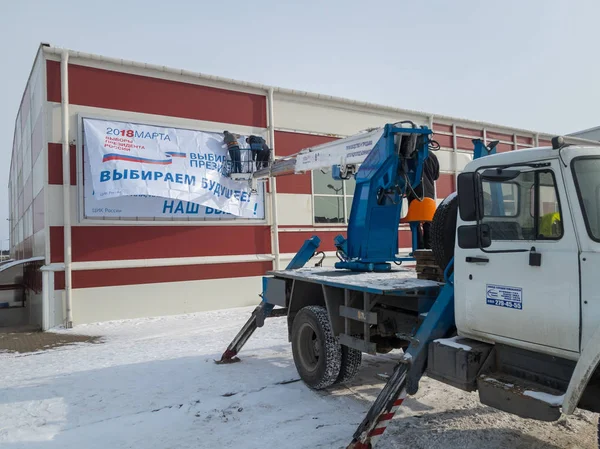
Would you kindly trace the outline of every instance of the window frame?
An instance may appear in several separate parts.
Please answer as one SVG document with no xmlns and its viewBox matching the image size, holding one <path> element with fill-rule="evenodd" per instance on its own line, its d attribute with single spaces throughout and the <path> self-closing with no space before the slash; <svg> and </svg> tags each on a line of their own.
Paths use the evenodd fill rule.
<svg viewBox="0 0 600 449">
<path fill-rule="evenodd" d="M 329 194 L 315 193 L 315 182 L 314 177 L 316 172 L 318 171 L 325 175 L 331 175 L 331 172 L 325 173 L 321 170 L 313 170 L 311 173 L 311 192 L 312 214 L 312 222 L 314 227 L 345 227 L 348 225 L 351 208 L 348 208 L 347 200 L 348 198 L 352 199 L 355 194 L 347 194 L 347 180 L 339 180 L 342 184 L 342 190 L 341 194 Z M 343 200 L 343 221 L 332 223 L 334 222 L 325 223 L 316 221 L 315 199 L 319 197 L 330 198 L 337 198 Z"/>
<path fill-rule="evenodd" d="M 513 181 L 502 182 L 482 180 L 481 182 L 482 184 L 481 188 L 483 193 L 483 183 L 486 182 L 489 184 L 493 183 L 500 184 L 512 184 L 516 186 L 517 190 L 517 202 L 516 213 L 513 215 L 486 215 L 484 210 L 483 218 L 491 218 L 489 217 L 498 218 L 517 218 L 520 214 L 521 203 L 520 199 L 521 191 L 521 186 L 517 183 Z"/>
<path fill-rule="evenodd" d="M 562 223 L 563 212 L 555 171 L 551 168 L 541 168 L 521 173 L 534 173 L 534 179 L 532 187 L 534 190 L 534 212 L 533 219 L 534 227 L 533 229 L 535 238 L 531 239 L 503 240 L 492 239 L 492 242 L 531 242 L 560 241 L 564 236 L 564 226 Z M 560 236 L 552 237 L 539 238 L 539 221 L 541 217 L 539 206 L 540 185 L 539 176 L 540 173 L 548 173 L 552 176 L 552 180 L 555 191 L 558 208 L 558 212 L 561 218 Z M 519 195 L 518 214 L 514 216 L 491 216 L 485 215 L 480 223 L 485 223 L 484 218 L 510 218 L 514 219 L 520 217 L 521 209 L 520 199 L 521 191 L 521 187 L 517 182 L 511 181 L 505 182 L 517 184 Z M 480 180 L 481 190 L 483 193 L 483 184 L 484 180 Z M 530 214 L 530 210 L 525 212 Z M 587 216 L 586 218 L 586 226 L 587 224 Z"/>
<path fill-rule="evenodd" d="M 578 177 L 575 168 L 575 163 L 580 160 L 593 160 L 595 159 L 600 160 L 600 156 L 578 156 L 573 158 L 570 164 L 571 173 L 572 173 L 580 207 L 583 216 L 586 229 L 589 237 L 595 242 L 600 243 L 600 236 L 596 237 L 593 233 L 590 226 L 587 212 L 584 204 Z"/>
</svg>

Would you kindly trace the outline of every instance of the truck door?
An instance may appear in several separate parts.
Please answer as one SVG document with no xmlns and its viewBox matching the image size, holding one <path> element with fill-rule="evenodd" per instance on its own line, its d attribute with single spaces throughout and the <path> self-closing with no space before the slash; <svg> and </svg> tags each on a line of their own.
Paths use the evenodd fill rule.
<svg viewBox="0 0 600 449">
<path fill-rule="evenodd" d="M 480 190 L 483 194 L 483 217 L 479 223 L 488 224 L 491 245 L 484 249 L 462 249 L 457 245 L 455 256 L 456 325 L 463 333 L 523 347 L 544 347 L 579 352 L 580 302 L 578 248 L 558 161 L 553 161 L 539 170 L 519 166 L 517 176 L 507 181 L 491 181 L 484 176 L 481 181 Z"/>
</svg>

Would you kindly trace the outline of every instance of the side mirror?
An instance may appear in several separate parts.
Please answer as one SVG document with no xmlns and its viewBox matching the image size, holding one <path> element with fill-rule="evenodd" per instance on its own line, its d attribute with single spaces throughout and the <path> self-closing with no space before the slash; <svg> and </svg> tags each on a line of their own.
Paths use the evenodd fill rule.
<svg viewBox="0 0 600 449">
<path fill-rule="evenodd" d="M 491 237 L 489 225 L 485 224 L 481 224 L 479 225 L 468 225 L 460 226 L 457 231 L 458 243 L 459 247 L 463 249 L 471 249 L 486 248 L 491 246 Z"/>
<path fill-rule="evenodd" d="M 460 216 L 463 221 L 480 221 L 483 217 L 483 195 L 480 193 L 481 179 L 479 172 L 468 172 L 459 174 L 457 178 L 457 184 L 458 204 Z"/>
</svg>

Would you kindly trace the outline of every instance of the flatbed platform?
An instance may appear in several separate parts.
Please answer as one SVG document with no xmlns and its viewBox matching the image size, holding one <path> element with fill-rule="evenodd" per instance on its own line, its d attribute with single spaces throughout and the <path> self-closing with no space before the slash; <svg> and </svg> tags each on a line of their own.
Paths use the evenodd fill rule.
<svg viewBox="0 0 600 449">
<path fill-rule="evenodd" d="M 291 270 L 283 270 L 271 271 L 266 274 L 280 278 L 293 279 L 335 287 L 381 295 L 403 296 L 416 294 L 428 296 L 435 296 L 443 284 L 435 281 L 418 279 L 415 270 L 410 268 L 396 268 L 389 272 L 376 273 L 356 272 L 328 267 L 313 267 Z"/>
</svg>

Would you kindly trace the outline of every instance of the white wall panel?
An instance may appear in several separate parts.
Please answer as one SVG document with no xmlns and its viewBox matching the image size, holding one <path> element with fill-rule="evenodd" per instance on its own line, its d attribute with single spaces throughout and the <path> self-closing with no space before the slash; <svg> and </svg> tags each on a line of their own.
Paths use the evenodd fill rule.
<svg viewBox="0 0 600 449">
<path fill-rule="evenodd" d="M 254 305 L 261 301 L 258 295 L 261 291 L 262 277 L 249 277 L 245 278 L 223 279 L 110 287 L 73 289 L 73 317 L 75 325 L 93 322 L 144 317 L 172 315 Z M 63 298 L 63 291 L 56 291 L 57 298 Z"/>
<path fill-rule="evenodd" d="M 62 226 L 64 222 L 63 211 L 63 185 L 48 185 L 46 189 L 47 213 L 45 218 L 46 226 Z M 72 224 L 77 224 L 78 219 L 76 206 L 77 196 L 77 186 L 70 186 L 70 198 L 72 206 L 71 209 L 71 220 Z"/>
<path fill-rule="evenodd" d="M 453 152 L 445 150 L 439 150 L 434 152 L 432 151 L 429 153 L 434 153 L 438 160 L 441 172 L 452 172 L 454 169 L 454 159 Z"/>
<path fill-rule="evenodd" d="M 463 171 L 467 164 L 472 161 L 473 157 L 471 153 L 457 152 L 457 171 L 459 172 Z"/>
<path fill-rule="evenodd" d="M 76 142 L 78 138 L 78 125 L 77 120 L 78 114 L 94 116 L 100 116 L 119 121 L 126 121 L 154 125 L 162 125 L 194 130 L 202 130 L 210 132 L 221 132 L 225 129 L 242 134 L 257 134 L 264 133 L 265 129 L 247 126 L 226 124 L 159 115 L 139 113 L 109 109 L 82 106 L 70 104 L 69 109 L 70 119 L 69 128 L 69 141 Z M 46 112 L 47 116 L 46 125 L 47 137 L 49 142 L 58 143 L 62 143 L 61 108 L 61 104 L 48 102 L 46 105 Z"/>
<path fill-rule="evenodd" d="M 311 194 L 277 194 L 278 204 L 279 225 L 296 225 L 300 226 L 313 224 Z"/>
<path fill-rule="evenodd" d="M 45 242 L 46 232 L 44 228 L 33 235 L 33 257 L 41 256 L 45 256 Z"/>
<path fill-rule="evenodd" d="M 427 120 L 422 117 L 389 113 L 375 109 L 353 108 L 349 105 L 322 102 L 300 99 L 282 95 L 276 94 L 274 98 L 274 112 L 276 128 L 318 133 L 340 135 L 344 136 L 351 135 L 370 127 L 379 127 L 392 122 L 409 119 L 420 125 L 428 125 Z"/>
<path fill-rule="evenodd" d="M 440 171 L 444 172 L 453 173 L 455 169 L 460 173 L 465 167 L 472 159 L 472 155 L 473 154 L 459 151 L 456 152 L 456 168 L 454 165 L 454 153 L 449 150 L 442 150 L 435 151 L 435 154 L 438 159 L 440 166 Z"/>
<path fill-rule="evenodd" d="M 43 154 L 40 154 L 36 161 L 34 165 L 32 174 L 33 178 L 32 180 L 33 194 L 33 198 L 35 199 L 44 186 L 45 180 L 45 158 Z"/>
</svg>

